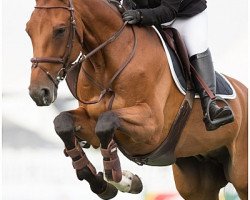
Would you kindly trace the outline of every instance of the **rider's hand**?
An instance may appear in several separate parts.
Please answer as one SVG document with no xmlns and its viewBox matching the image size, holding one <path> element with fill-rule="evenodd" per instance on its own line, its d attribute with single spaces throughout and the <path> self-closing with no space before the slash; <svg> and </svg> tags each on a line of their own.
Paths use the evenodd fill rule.
<svg viewBox="0 0 250 200">
<path fill-rule="evenodd" d="M 126 21 L 128 21 L 128 24 L 138 24 L 141 20 L 141 13 L 137 10 L 128 10 L 124 12 L 122 16 L 123 16 L 123 20 Z"/>
</svg>

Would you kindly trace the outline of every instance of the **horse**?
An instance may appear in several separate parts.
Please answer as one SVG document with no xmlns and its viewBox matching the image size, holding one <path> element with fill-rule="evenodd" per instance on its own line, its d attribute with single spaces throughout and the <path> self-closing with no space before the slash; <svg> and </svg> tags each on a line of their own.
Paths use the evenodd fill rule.
<svg viewBox="0 0 250 200">
<path fill-rule="evenodd" d="M 79 180 L 86 180 L 89 184 L 92 191 L 102 199 L 109 199 L 114 198 L 119 190 L 135 194 L 141 192 L 143 187 L 140 178 L 128 171 L 122 171 L 117 153 L 117 148 L 121 149 L 123 153 L 132 156 L 142 156 L 147 155 L 156 150 L 167 138 L 175 117 L 184 98 L 175 85 L 169 69 L 169 64 L 160 40 L 152 27 L 131 26 L 123 22 L 119 9 L 105 0 L 36 0 L 36 6 L 26 26 L 26 30 L 32 40 L 33 52 L 32 65 L 29 94 L 38 106 L 50 106 L 56 99 L 59 82 L 77 70 L 77 78 L 68 81 L 74 83 L 72 91 L 79 103 L 79 107 L 74 110 L 61 112 L 54 120 L 55 131 L 65 144 L 64 154 L 71 158 Z M 208 133 L 202 121 L 202 112 L 199 99 L 194 99 L 192 111 L 173 152 L 175 160 L 168 165 L 172 165 L 176 187 L 181 196 L 185 199 L 213 200 L 218 199 L 219 190 L 229 182 L 233 184 L 242 200 L 247 199 L 248 190 L 247 169 L 247 88 L 240 82 L 232 78 L 228 77 L 237 94 L 236 98 L 228 101 L 234 113 L 235 121 Z M 101 147 L 101 152 L 103 156 L 104 172 L 97 173 L 84 151 L 79 141 L 83 141 L 95 148 Z"/>
</svg>

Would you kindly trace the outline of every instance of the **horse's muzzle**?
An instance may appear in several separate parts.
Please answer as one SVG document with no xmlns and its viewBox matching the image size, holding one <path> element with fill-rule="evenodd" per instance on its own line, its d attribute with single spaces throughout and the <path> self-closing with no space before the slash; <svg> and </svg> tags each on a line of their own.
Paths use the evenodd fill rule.
<svg viewBox="0 0 250 200">
<path fill-rule="evenodd" d="M 48 106 L 55 101 L 56 97 L 56 92 L 51 91 L 49 88 L 35 88 L 29 87 L 29 93 L 30 97 L 34 100 L 37 106 Z"/>
</svg>

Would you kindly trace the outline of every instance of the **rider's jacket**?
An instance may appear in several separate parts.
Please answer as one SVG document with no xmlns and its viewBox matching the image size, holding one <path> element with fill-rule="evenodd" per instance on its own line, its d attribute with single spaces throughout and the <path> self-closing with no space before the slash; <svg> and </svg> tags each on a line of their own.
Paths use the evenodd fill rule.
<svg viewBox="0 0 250 200">
<path fill-rule="evenodd" d="M 172 21 L 173 20 L 177 17 L 185 18 L 186 17 L 191 17 L 203 11 L 207 8 L 206 1 L 207 0 L 133 0 L 137 5 L 138 10 L 141 12 L 141 18 L 142 16 L 141 24 L 144 25 L 157 25 Z"/>
</svg>

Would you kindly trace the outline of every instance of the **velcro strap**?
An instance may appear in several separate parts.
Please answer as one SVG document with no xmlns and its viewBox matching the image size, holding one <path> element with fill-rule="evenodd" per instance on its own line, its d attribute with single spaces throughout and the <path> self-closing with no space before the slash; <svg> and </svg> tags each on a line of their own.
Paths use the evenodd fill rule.
<svg viewBox="0 0 250 200">
<path fill-rule="evenodd" d="M 116 158 L 116 159 L 108 161 L 103 160 L 105 161 L 103 161 L 105 171 L 106 170 L 113 170 L 117 171 L 121 169 L 120 164 L 119 158 Z"/>
<path fill-rule="evenodd" d="M 74 169 L 79 170 L 83 168 L 88 164 L 86 163 L 85 162 L 84 158 L 80 158 L 80 159 L 76 161 L 72 161 L 72 166 L 73 164 Z"/>
<path fill-rule="evenodd" d="M 66 157 L 70 156 L 72 158 L 76 158 L 77 156 L 81 156 L 81 154 L 76 146 L 74 149 L 68 150 L 66 148 L 64 149 L 64 153 Z"/>
<path fill-rule="evenodd" d="M 73 167 L 78 170 L 81 169 L 89 164 L 90 162 L 87 157 L 86 154 L 81 155 L 81 158 L 76 161 L 72 161 Z"/>
<path fill-rule="evenodd" d="M 116 147 L 112 149 L 102 149 L 101 147 L 101 152 L 102 156 L 106 158 L 110 158 L 113 157 L 115 152 L 117 152 L 117 148 Z"/>
<path fill-rule="evenodd" d="M 114 140 L 111 140 L 111 141 L 108 146 L 107 149 L 105 149 L 101 148 L 101 153 L 103 157 L 108 158 L 112 158 L 116 157 L 117 153 L 117 145 Z"/>
</svg>

